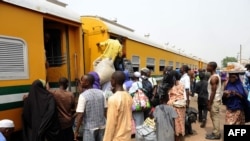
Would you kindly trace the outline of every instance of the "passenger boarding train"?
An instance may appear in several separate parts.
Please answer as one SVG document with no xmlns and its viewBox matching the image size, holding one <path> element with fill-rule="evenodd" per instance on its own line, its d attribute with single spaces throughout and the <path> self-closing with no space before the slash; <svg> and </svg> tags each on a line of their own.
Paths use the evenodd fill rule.
<svg viewBox="0 0 250 141">
<path fill-rule="evenodd" d="M 93 61 L 103 53 L 96 47 L 96 43 L 119 37 L 123 38 L 123 51 L 126 55 L 126 59 L 130 60 L 134 71 L 140 70 L 140 68 L 147 67 L 153 71 L 152 75 L 159 77 L 162 73 L 164 67 L 168 65 L 178 69 L 184 63 L 193 69 L 204 68 L 207 62 L 193 58 L 165 48 L 163 45 L 156 43 L 148 38 L 136 35 L 133 29 L 127 27 L 110 20 L 96 16 L 82 16 L 70 10 L 63 4 L 57 4 L 44 0 L 2 0 L 0 3 L 0 68 L 0 119 L 8 118 L 14 120 L 15 124 L 15 130 L 18 131 L 22 129 L 21 117 L 23 100 L 22 102 L 23 94 L 27 94 L 32 83 L 36 79 L 47 79 L 51 87 L 56 88 L 58 79 L 65 75 L 70 81 L 70 85 L 69 90 L 73 91 L 77 93 L 76 83 L 80 76 L 93 70 Z M 50 67 L 46 69 L 45 63 L 47 59 Z"/>
</svg>

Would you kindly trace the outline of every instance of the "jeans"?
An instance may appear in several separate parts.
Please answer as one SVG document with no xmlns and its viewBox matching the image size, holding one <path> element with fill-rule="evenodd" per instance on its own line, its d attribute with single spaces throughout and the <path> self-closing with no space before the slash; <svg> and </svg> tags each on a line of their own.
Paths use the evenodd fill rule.
<svg viewBox="0 0 250 141">
<path fill-rule="evenodd" d="M 83 132 L 83 141 L 103 141 L 104 131 L 106 130 L 102 129 L 92 130 L 84 129 Z"/>
</svg>

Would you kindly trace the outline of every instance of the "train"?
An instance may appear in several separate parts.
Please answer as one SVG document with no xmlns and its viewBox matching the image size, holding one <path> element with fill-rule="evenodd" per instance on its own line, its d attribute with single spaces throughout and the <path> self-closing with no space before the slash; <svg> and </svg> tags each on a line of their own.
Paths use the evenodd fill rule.
<svg viewBox="0 0 250 141">
<path fill-rule="evenodd" d="M 69 78 L 69 90 L 77 94 L 77 82 L 82 75 L 93 70 L 93 61 L 103 53 L 95 44 L 110 39 L 122 38 L 123 51 L 133 70 L 137 71 L 144 67 L 147 67 L 152 70 L 152 74 L 156 77 L 160 77 L 165 66 L 169 65 L 178 68 L 184 64 L 193 69 L 204 68 L 208 63 L 204 61 L 187 55 L 181 54 L 149 39 L 136 34 L 133 29 L 120 24 L 114 21 L 98 16 L 83 16 L 67 8 L 66 4 L 57 1 L 49 0 L 2 0 L 0 3 L 0 19 L 2 19 L 0 23 L 0 119 L 10 119 L 14 121 L 15 125 L 15 131 L 21 131 L 22 127 L 22 120 L 21 120 L 23 101 L 23 96 L 28 93 L 32 82 L 37 79 L 46 79 L 49 83 L 51 88 L 58 88 L 57 80 L 63 76 Z M 46 62 L 49 62 L 49 67 L 46 67 Z"/>
</svg>

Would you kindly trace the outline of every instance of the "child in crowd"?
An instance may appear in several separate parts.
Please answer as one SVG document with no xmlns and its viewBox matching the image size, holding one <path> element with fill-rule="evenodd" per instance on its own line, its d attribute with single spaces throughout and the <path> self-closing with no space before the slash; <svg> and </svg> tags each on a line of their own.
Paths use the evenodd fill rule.
<svg viewBox="0 0 250 141">
<path fill-rule="evenodd" d="M 167 95 L 165 95 L 161 97 L 161 104 L 156 107 L 154 112 L 154 116 L 156 124 L 156 133 L 157 141 L 174 141 L 175 139 L 175 130 L 174 119 L 178 117 L 178 116 L 175 110 L 172 106 L 169 106 L 167 105 L 168 99 Z"/>
</svg>

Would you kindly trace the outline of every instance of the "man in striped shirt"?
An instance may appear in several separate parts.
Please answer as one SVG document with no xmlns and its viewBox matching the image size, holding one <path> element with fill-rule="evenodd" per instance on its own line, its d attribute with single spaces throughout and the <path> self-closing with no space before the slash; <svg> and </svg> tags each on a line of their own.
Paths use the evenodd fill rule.
<svg viewBox="0 0 250 141">
<path fill-rule="evenodd" d="M 76 112 L 77 112 L 77 116 L 76 121 L 77 119 L 77 124 L 75 132 L 75 140 L 77 140 L 78 135 L 80 126 L 82 125 L 83 127 L 83 140 L 86 141 L 102 141 L 103 139 L 104 132 L 105 126 L 105 107 L 106 99 L 104 98 L 103 91 L 93 88 L 94 81 L 94 77 L 90 74 L 86 74 L 88 75 L 84 75 L 81 79 L 81 86 L 86 89 L 79 97 Z"/>
</svg>

